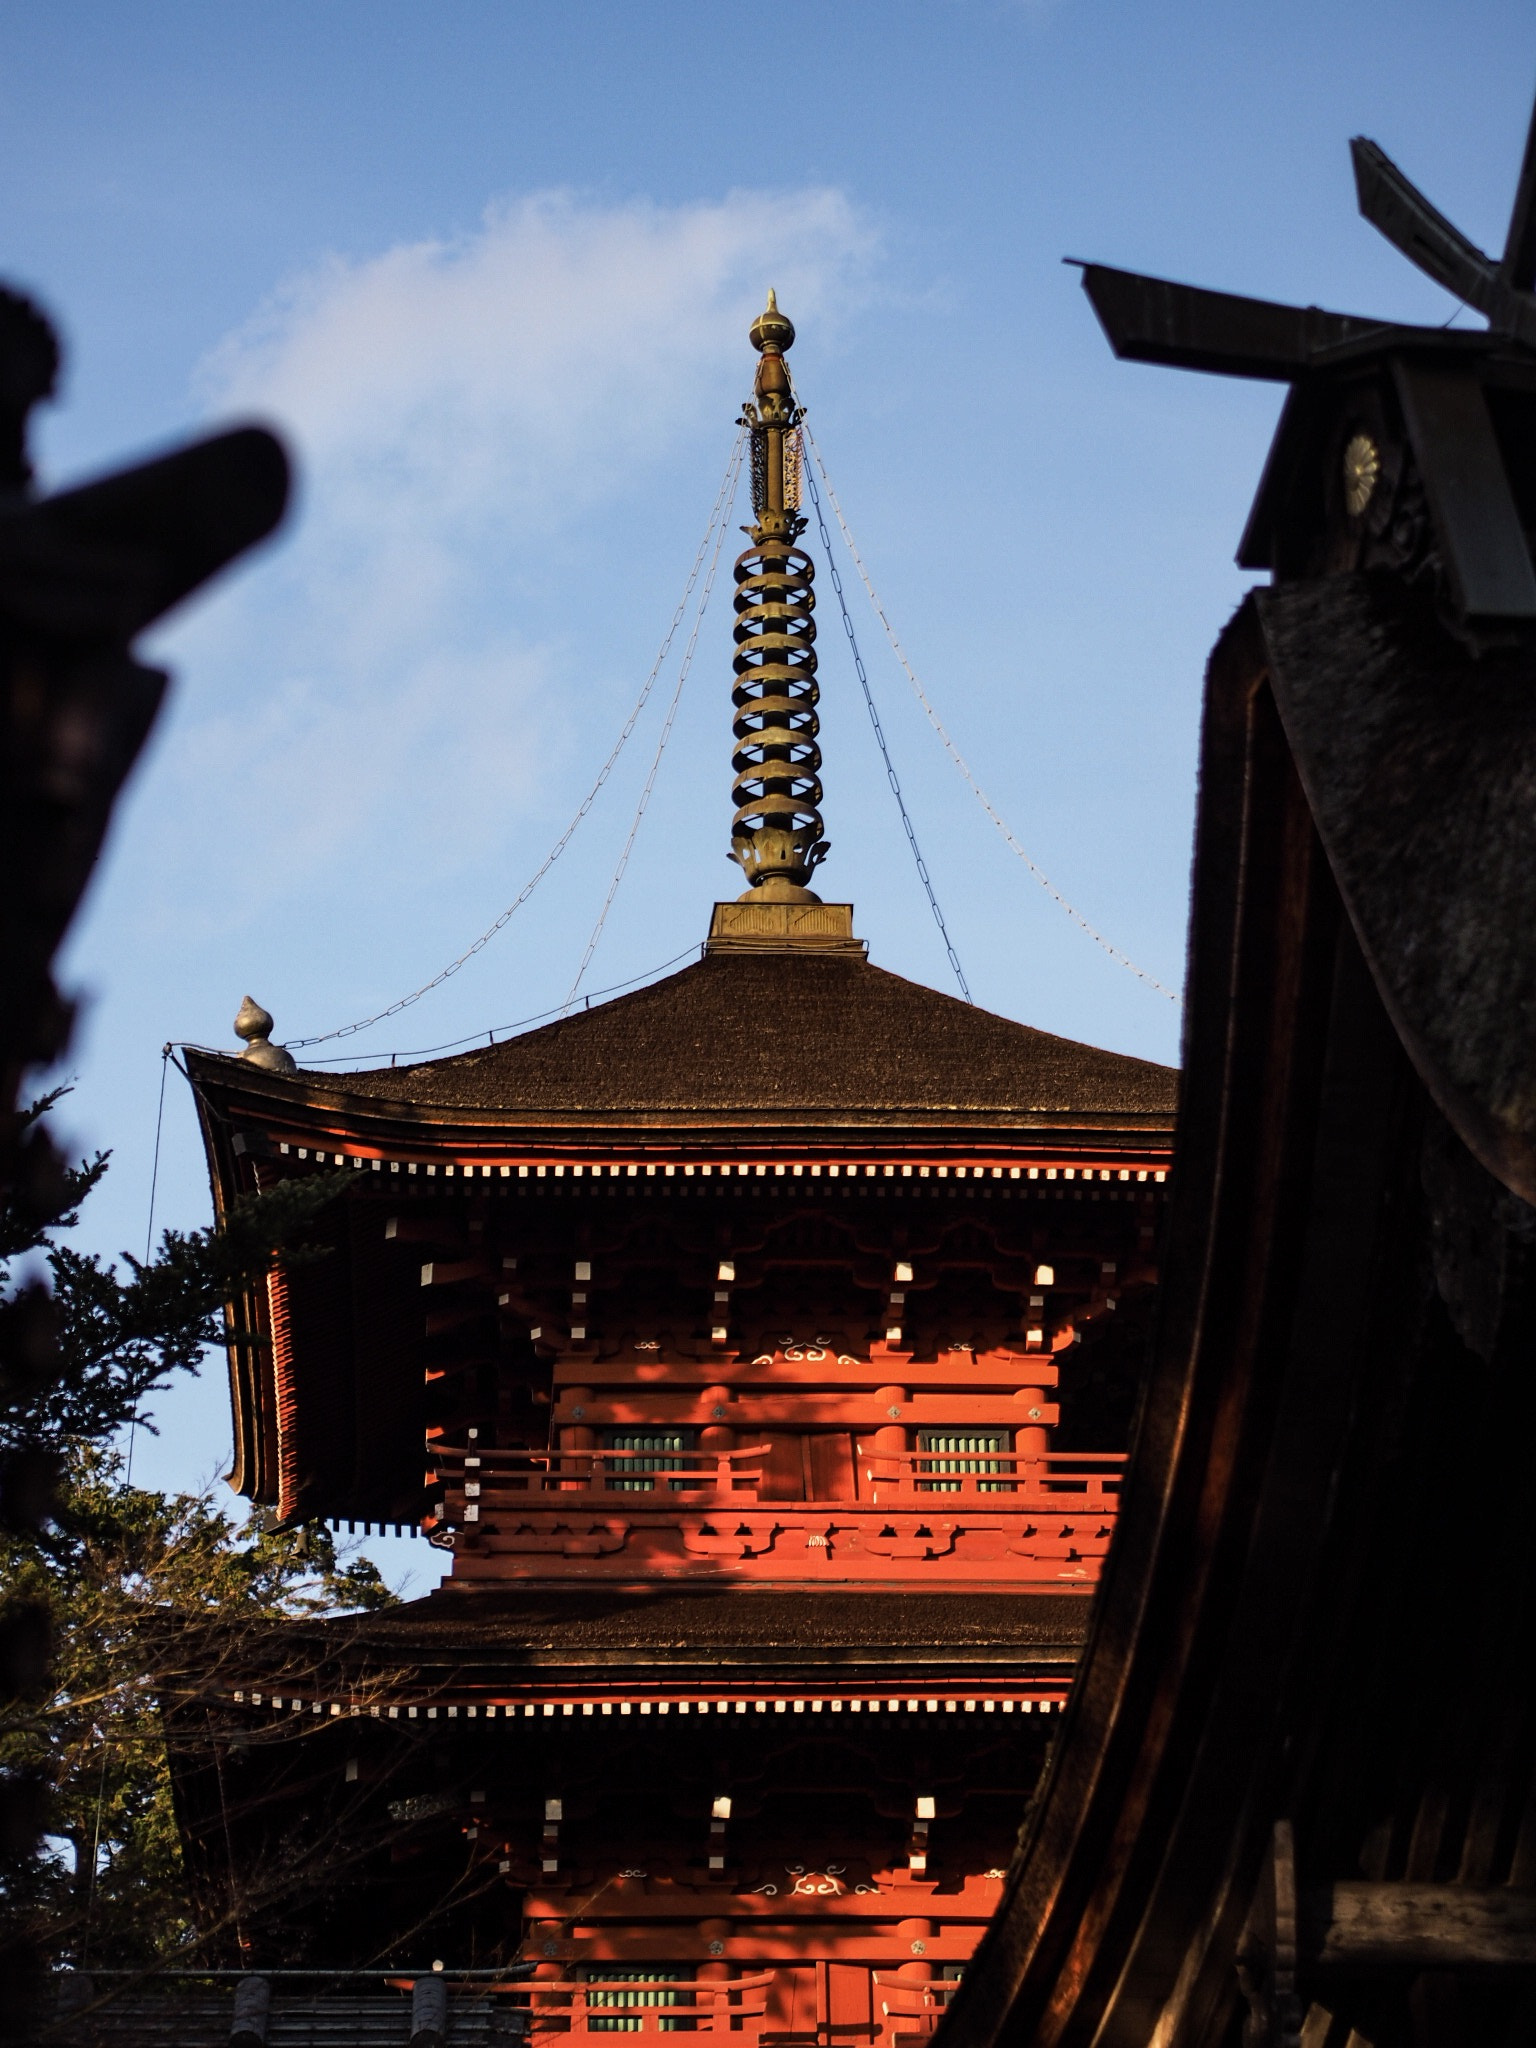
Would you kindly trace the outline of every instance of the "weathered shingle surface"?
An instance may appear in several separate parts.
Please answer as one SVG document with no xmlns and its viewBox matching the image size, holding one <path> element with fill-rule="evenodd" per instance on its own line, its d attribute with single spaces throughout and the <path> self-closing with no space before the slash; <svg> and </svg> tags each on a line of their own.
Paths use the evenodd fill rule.
<svg viewBox="0 0 1536 2048">
<path fill-rule="evenodd" d="M 562 1656 L 695 1655 L 728 1658 L 734 1653 L 819 1654 L 942 1651 L 1077 1652 L 1084 1638 L 1090 1601 L 1087 1595 L 995 1593 L 904 1594 L 771 1591 L 737 1587 L 640 1593 L 586 1589 L 473 1591 L 455 1586 L 352 1624 L 358 1644 L 426 1659 L 522 1651 L 541 1661 Z"/>
<path fill-rule="evenodd" d="M 893 1115 L 905 1112 L 1172 1119 L 1177 1071 L 1036 1030 L 903 979 L 853 956 L 786 951 L 715 955 L 644 989 L 492 1047 L 415 1066 L 366 1070 L 326 1080 L 344 1092 L 427 1107 L 597 1114 L 792 1112 Z"/>
<path fill-rule="evenodd" d="M 1536 948 L 1529 940 L 1536 914 L 1536 705 L 1531 654 L 1518 646 L 1473 654 L 1447 634 L 1428 590 L 1403 588 L 1388 577 L 1332 577 L 1255 592 L 1277 703 L 1328 861 L 1398 1031 L 1435 1100 L 1482 1162 L 1529 1203 L 1536 1203 Z"/>
</svg>

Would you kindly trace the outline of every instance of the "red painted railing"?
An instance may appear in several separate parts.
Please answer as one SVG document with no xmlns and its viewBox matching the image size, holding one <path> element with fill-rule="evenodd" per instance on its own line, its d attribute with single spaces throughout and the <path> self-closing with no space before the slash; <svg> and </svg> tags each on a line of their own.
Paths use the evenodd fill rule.
<svg viewBox="0 0 1536 2048">
<path fill-rule="evenodd" d="M 915 1504 L 937 1505 L 936 1497 L 983 1501 L 999 1509 L 1114 1512 L 1127 1456 L 1117 1453 L 1014 1453 L 988 1450 L 969 1454 L 945 1451 L 864 1455 L 859 1466 L 861 1485 L 874 1505 Z"/>
<path fill-rule="evenodd" d="M 888 2038 L 892 2048 L 913 2048 L 932 2034 L 958 1986 L 959 1979 L 934 1979 L 930 1981 L 913 1981 L 890 1973 L 875 1971 L 874 1982 L 879 2008 L 889 2023 Z"/>
<path fill-rule="evenodd" d="M 521 1987 L 529 2002 L 531 2032 L 536 2036 L 557 2034 L 566 2042 L 589 2044 L 589 2048 L 617 2048 L 616 2037 L 704 2032 L 733 2035 L 743 2048 L 753 2048 L 762 2031 L 774 1975 L 766 1973 L 729 1980 L 634 1979 L 534 1980 Z"/>
<path fill-rule="evenodd" d="M 748 1513 L 758 1509 L 768 1445 L 723 1451 L 657 1452 L 615 1447 L 547 1452 L 437 1450 L 433 1483 L 446 1487 L 446 1521 L 473 1527 L 487 1518 L 533 1510 L 611 1512 L 617 1505 L 647 1521 L 682 1507 L 709 1513 L 730 1505 Z M 854 1499 L 836 1503 L 847 1512 L 947 1513 L 957 1508 L 1010 1522 L 1019 1517 L 1114 1518 L 1126 1457 L 1116 1453 L 957 1452 L 948 1450 L 857 1456 Z M 773 1507 L 791 1511 L 788 1500 Z"/>
<path fill-rule="evenodd" d="M 439 1479 L 463 1491 L 468 1502 L 510 1499 L 525 1503 L 531 1496 L 560 1496 L 561 1506 L 573 1505 L 572 1496 L 629 1497 L 639 1495 L 755 1496 L 764 1477 L 760 1468 L 771 1447 L 762 1445 L 726 1451 L 650 1451 L 642 1449 L 606 1448 L 544 1452 L 435 1450 Z"/>
</svg>

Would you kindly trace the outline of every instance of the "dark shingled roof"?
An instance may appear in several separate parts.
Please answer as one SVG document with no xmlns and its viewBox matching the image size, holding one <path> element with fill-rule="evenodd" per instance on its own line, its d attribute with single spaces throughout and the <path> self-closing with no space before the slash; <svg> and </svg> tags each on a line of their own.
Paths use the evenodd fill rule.
<svg viewBox="0 0 1536 2048">
<path fill-rule="evenodd" d="M 726 1677 L 733 1666 L 765 1671 L 802 1665 L 916 1668 L 1027 1663 L 1052 1667 L 1080 1656 L 1092 1600 L 1087 1593 L 902 1593 L 770 1590 L 747 1587 L 628 1589 L 471 1588 L 451 1583 L 425 1598 L 367 1616 L 296 1625 L 299 1637 L 317 1630 L 338 1648 L 426 1667 L 500 1666 L 507 1669 L 576 1666 L 708 1666 Z"/>
<path fill-rule="evenodd" d="M 372 1640 L 402 1636 L 441 1645 L 480 1646 L 490 1641 L 532 1649 L 721 1649 L 745 1645 L 805 1650 L 813 1647 L 934 1645 L 1019 1648 L 1082 1643 L 1090 1600 L 1081 1594 L 780 1592 L 741 1587 L 643 1592 L 561 1588 L 477 1591 L 453 1583 L 431 1595 L 373 1615 L 361 1633 Z"/>
<path fill-rule="evenodd" d="M 330 1081 L 345 1092 L 429 1107 L 526 1112 L 651 1113 L 823 1112 L 888 1116 L 906 1111 L 1171 1121 L 1176 1095 L 1177 1071 L 1035 1030 L 873 967 L 858 954 L 787 949 L 717 953 L 644 989 L 497 1045 L 412 1067 L 363 1070 Z"/>
</svg>

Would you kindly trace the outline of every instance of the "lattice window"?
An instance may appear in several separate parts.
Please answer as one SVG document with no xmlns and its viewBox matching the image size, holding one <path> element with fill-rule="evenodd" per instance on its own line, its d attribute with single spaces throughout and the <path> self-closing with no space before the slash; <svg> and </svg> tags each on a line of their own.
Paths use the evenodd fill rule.
<svg viewBox="0 0 1536 2048">
<path fill-rule="evenodd" d="M 605 1459 L 603 1468 L 609 1476 L 608 1483 L 617 1490 L 637 1491 L 654 1490 L 655 1482 L 651 1477 L 630 1476 L 678 1469 L 678 1453 L 693 1451 L 697 1442 L 694 1430 L 610 1429 L 602 1433 L 603 1448 L 610 1451 L 634 1452 L 638 1455 Z M 690 1483 L 686 1480 L 674 1479 L 670 1482 L 671 1490 L 681 1491 Z"/>
<path fill-rule="evenodd" d="M 932 1429 L 918 1431 L 918 1452 L 940 1454 L 919 1467 L 919 1490 L 948 1492 L 959 1491 L 966 1479 L 982 1491 L 998 1492 L 1014 1490 L 1013 1478 L 988 1479 L 977 1476 L 986 1473 L 1011 1473 L 1012 1467 L 997 1455 L 1013 1451 L 1012 1432 L 1004 1430 L 968 1431 Z M 947 1479 L 938 1474 L 964 1475 Z"/>
<path fill-rule="evenodd" d="M 581 1979 L 611 1987 L 634 1983 L 636 1990 L 617 1988 L 592 1989 L 587 1992 L 588 2028 L 592 2032 L 632 2033 L 644 2030 L 639 2008 L 692 2006 L 692 1993 L 665 1987 L 692 1983 L 692 1971 L 651 1966 L 628 1968 L 593 1965 L 580 1971 Z M 661 2032 L 693 2030 L 693 2018 L 665 2013 L 656 2022 Z"/>
</svg>

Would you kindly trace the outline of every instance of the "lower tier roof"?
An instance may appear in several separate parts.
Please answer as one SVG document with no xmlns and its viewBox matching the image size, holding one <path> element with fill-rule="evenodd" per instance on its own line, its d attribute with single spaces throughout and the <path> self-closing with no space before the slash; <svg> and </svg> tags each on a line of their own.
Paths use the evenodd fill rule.
<svg viewBox="0 0 1536 2048">
<path fill-rule="evenodd" d="M 484 1675 L 497 1664 L 511 1673 L 552 1673 L 564 1665 L 705 1667 L 727 1682 L 733 1665 L 761 1673 L 770 1667 L 864 1671 L 876 1666 L 930 1672 L 957 1666 L 1075 1662 L 1084 1641 L 1091 1601 L 1087 1593 L 899 1593 L 763 1590 L 742 1586 L 646 1590 L 581 1588 L 474 1590 L 449 1582 L 428 1597 L 330 1627 L 342 1632 L 351 1651 L 431 1667 L 446 1663 Z"/>
</svg>

